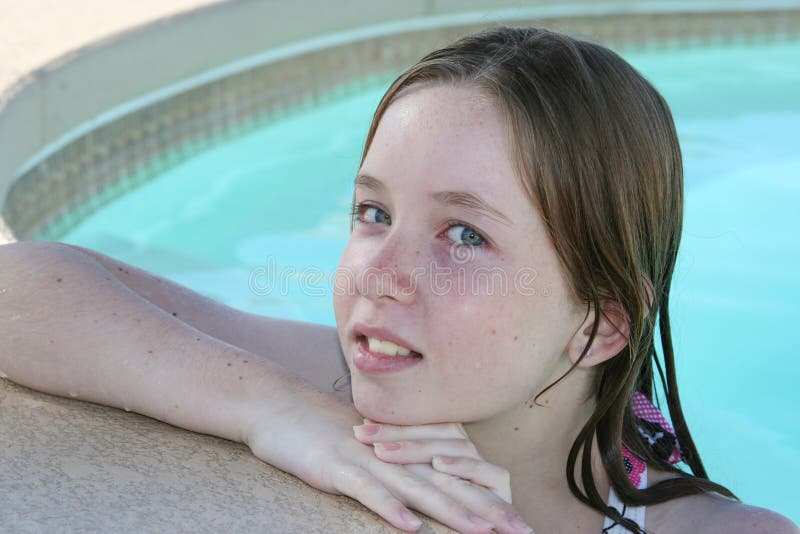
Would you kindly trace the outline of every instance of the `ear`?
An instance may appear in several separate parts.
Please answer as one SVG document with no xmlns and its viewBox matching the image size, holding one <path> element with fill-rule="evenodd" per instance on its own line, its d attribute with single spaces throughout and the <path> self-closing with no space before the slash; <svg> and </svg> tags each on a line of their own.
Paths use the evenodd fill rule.
<svg viewBox="0 0 800 534">
<path fill-rule="evenodd" d="M 598 329 L 587 354 L 578 365 L 578 367 L 591 367 L 603 362 L 615 356 L 627 345 L 630 331 L 628 316 L 619 303 L 609 300 L 601 302 L 601 311 L 599 315 Z M 590 309 L 581 325 L 567 346 L 567 355 L 573 363 L 577 362 L 581 354 L 588 344 L 596 314 L 595 309 Z"/>
</svg>

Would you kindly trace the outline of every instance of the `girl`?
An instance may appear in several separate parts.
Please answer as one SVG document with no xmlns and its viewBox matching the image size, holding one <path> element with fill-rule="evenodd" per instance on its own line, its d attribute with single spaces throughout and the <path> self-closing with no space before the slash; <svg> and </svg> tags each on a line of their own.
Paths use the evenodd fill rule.
<svg viewBox="0 0 800 534">
<path fill-rule="evenodd" d="M 375 112 L 355 182 L 352 232 L 334 281 L 335 328 L 263 318 L 232 310 L 169 282 L 84 248 L 45 243 L 23 243 L 2 247 L 2 306 L 27 320 L 2 323 L 0 367 L 12 380 L 44 391 L 129 409 L 193 430 L 246 442 L 257 456 L 324 491 L 352 496 L 404 531 L 420 526 L 405 506 L 415 508 L 462 532 L 541 532 L 799 532 L 791 522 L 778 514 L 741 504 L 729 490 L 709 480 L 682 413 L 674 369 L 669 317 L 669 290 L 681 234 L 683 194 L 681 155 L 669 108 L 654 88 L 619 56 L 600 46 L 536 28 L 498 28 L 465 38 L 425 57 L 394 81 Z M 653 404 L 656 369 L 675 430 Z M 349 370 L 351 392 L 332 396 L 330 382 Z M 683 459 L 689 473 L 672 465 Z"/>
</svg>

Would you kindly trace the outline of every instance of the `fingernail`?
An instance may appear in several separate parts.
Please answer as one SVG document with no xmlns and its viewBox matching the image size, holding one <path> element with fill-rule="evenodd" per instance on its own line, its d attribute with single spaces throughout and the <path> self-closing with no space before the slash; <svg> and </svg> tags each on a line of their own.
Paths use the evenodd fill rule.
<svg viewBox="0 0 800 534">
<path fill-rule="evenodd" d="M 516 515 L 511 517 L 509 521 L 511 526 L 523 533 L 528 534 L 533 532 L 532 528 L 524 522 L 524 520 L 520 516 Z"/>
<path fill-rule="evenodd" d="M 493 524 L 474 514 L 469 514 L 468 519 L 474 524 L 482 528 L 492 529 L 494 526 Z"/>
<path fill-rule="evenodd" d="M 375 445 L 373 446 L 386 450 L 397 450 L 401 448 L 401 444 L 396 442 L 378 442 L 373 444 Z"/>
<path fill-rule="evenodd" d="M 408 510 L 402 510 L 401 515 L 404 521 L 415 528 L 419 528 L 421 526 L 422 522 Z"/>
<path fill-rule="evenodd" d="M 368 435 L 373 435 L 378 433 L 380 429 L 380 426 L 376 425 L 361 425 L 353 428 L 359 428 L 363 434 Z"/>
</svg>

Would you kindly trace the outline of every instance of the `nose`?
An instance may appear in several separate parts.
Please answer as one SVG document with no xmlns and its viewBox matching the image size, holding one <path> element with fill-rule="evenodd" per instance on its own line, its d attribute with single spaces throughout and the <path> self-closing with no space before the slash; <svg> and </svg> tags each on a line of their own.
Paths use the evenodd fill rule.
<svg viewBox="0 0 800 534">
<path fill-rule="evenodd" d="M 380 242 L 378 248 L 367 252 L 364 262 L 356 280 L 356 286 L 361 294 L 372 300 L 383 301 L 389 299 L 405 303 L 410 303 L 414 301 L 418 290 L 417 281 L 420 276 L 422 267 L 416 265 L 419 249 L 414 242 L 413 236 L 403 234 L 396 228 Z"/>
</svg>

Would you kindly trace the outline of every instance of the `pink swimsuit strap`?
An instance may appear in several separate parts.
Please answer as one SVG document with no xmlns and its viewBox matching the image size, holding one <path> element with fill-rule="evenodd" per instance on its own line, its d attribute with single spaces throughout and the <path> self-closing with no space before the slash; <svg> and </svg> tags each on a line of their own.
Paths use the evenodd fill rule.
<svg viewBox="0 0 800 534">
<path fill-rule="evenodd" d="M 636 391 L 631 400 L 632 413 L 637 417 L 637 428 L 640 434 L 650 445 L 656 454 L 671 464 L 681 461 L 682 457 L 674 430 L 661 411 L 651 403 L 643 393 Z M 646 466 L 645 462 L 630 451 L 623 443 L 621 447 L 625 467 L 631 482 L 635 487 L 642 489 L 642 474 L 645 470 Z"/>
</svg>

